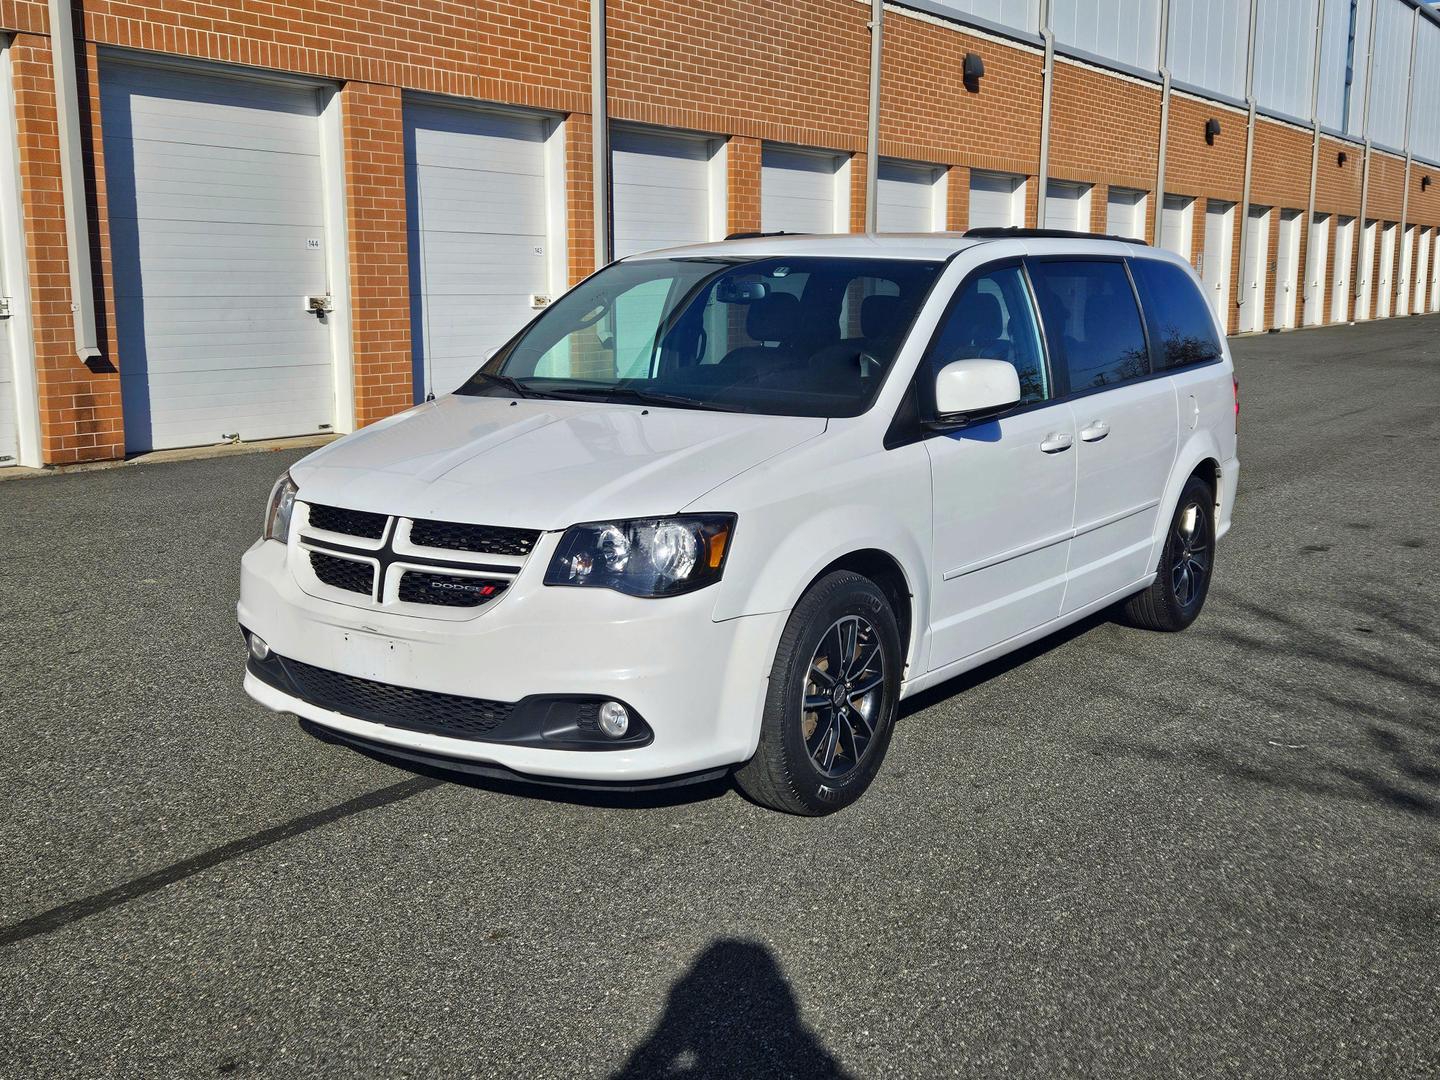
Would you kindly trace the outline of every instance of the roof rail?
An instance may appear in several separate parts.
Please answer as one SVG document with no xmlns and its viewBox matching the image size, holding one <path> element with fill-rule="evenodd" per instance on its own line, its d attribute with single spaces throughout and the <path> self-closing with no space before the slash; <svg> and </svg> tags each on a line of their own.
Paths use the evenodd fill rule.
<svg viewBox="0 0 1440 1080">
<path fill-rule="evenodd" d="M 965 238 L 980 239 L 1013 239 L 1036 238 L 1076 239 L 1107 240 L 1148 246 L 1145 240 L 1110 234 L 1100 234 L 1067 230 L 1035 228 L 1025 228 L 1013 227 L 985 227 L 968 229 L 963 234 Z"/>
<path fill-rule="evenodd" d="M 781 230 L 777 231 L 741 231 L 728 234 L 725 238 L 726 241 L 738 240 L 799 234 Z"/>
</svg>

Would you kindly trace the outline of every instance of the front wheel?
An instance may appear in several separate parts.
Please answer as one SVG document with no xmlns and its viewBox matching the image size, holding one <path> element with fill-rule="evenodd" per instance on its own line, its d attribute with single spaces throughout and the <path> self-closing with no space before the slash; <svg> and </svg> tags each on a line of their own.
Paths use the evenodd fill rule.
<svg viewBox="0 0 1440 1080">
<path fill-rule="evenodd" d="M 754 801 L 780 811 L 809 816 L 829 815 L 856 800 L 867 788 L 880 767 L 889 744 L 898 705 L 903 659 L 896 617 L 883 592 L 869 578 L 843 571 L 825 575 L 801 598 L 785 627 L 771 672 L 759 743 L 755 756 L 735 773 L 737 785 Z"/>
<path fill-rule="evenodd" d="M 1125 601 L 1124 614 L 1128 622 L 1141 628 L 1172 632 L 1185 629 L 1196 619 L 1204 604 L 1212 577 L 1215 548 L 1214 493 L 1199 477 L 1191 477 L 1183 488 L 1170 525 L 1155 579 L 1151 586 Z"/>
</svg>

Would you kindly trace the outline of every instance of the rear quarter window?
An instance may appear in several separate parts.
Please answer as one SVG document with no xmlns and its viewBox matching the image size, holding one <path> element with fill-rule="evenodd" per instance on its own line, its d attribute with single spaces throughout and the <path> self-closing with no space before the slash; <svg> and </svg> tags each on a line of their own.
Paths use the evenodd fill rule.
<svg viewBox="0 0 1440 1080">
<path fill-rule="evenodd" d="M 1208 305 L 1193 279 L 1180 266 L 1153 259 L 1132 259 L 1130 265 L 1149 325 L 1157 370 L 1167 370 L 1215 361 L 1222 356 L 1222 346 Z"/>
</svg>

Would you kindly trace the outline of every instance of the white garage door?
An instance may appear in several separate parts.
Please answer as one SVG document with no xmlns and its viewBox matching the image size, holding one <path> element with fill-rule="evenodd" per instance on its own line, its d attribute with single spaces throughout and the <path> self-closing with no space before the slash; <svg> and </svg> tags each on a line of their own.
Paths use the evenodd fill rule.
<svg viewBox="0 0 1440 1080">
<path fill-rule="evenodd" d="M 0 317 L 0 467 L 17 465 L 19 456 L 14 370 L 14 359 L 16 351 L 12 343 L 11 317 Z M 0 295 L 12 295 L 0 276 Z M 0 249 L 0 269 L 5 265 L 5 252 Z"/>
<path fill-rule="evenodd" d="M 1024 220 L 1024 178 L 1016 175 L 972 170 L 970 175 L 969 228 L 1012 227 L 1022 225 Z"/>
<path fill-rule="evenodd" d="M 714 211 L 711 162 L 717 147 L 713 139 L 617 127 L 611 134 L 614 255 L 618 258 L 648 250 L 721 238 L 713 233 L 712 222 L 724 219 Z"/>
<path fill-rule="evenodd" d="M 417 364 L 416 390 L 419 397 L 453 391 L 481 365 L 488 352 L 503 344 L 535 314 L 534 297 L 550 293 L 547 212 L 546 141 L 552 123 L 543 117 L 409 103 L 405 109 L 405 131 L 412 297 L 412 341 Z"/>
<path fill-rule="evenodd" d="M 843 156 L 767 146 L 762 150 L 761 207 L 762 229 L 768 232 L 829 233 L 844 231 L 848 212 L 848 200 L 841 189 L 840 174 L 844 160 Z"/>
<path fill-rule="evenodd" d="M 1079 232 L 1090 232 L 1089 185 L 1052 181 L 1047 184 L 1045 228 Z"/>
<path fill-rule="evenodd" d="M 121 380 L 127 447 L 131 451 L 311 433 L 330 427 L 336 416 L 331 334 L 326 320 L 305 310 L 305 297 L 328 294 L 318 90 L 148 67 L 108 65 L 102 69 L 101 94 Z"/>
<path fill-rule="evenodd" d="M 930 232 L 944 229 L 943 169 L 896 161 L 883 160 L 878 163 L 877 203 L 878 230 L 886 232 Z"/>
<path fill-rule="evenodd" d="M 1172 195 L 1165 195 L 1162 204 L 1161 227 L 1161 246 L 1179 255 L 1187 260 L 1193 261 L 1192 251 L 1194 198 Z"/>
<path fill-rule="evenodd" d="M 1110 186 L 1107 192 L 1107 219 L 1106 230 L 1110 235 L 1143 240 L 1145 233 L 1145 220 L 1144 216 L 1145 192 L 1137 190 Z"/>
</svg>

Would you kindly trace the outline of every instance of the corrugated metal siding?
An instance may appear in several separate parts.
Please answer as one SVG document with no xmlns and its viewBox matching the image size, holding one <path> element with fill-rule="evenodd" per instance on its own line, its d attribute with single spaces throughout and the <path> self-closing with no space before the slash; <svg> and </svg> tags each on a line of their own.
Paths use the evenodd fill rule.
<svg viewBox="0 0 1440 1080">
<path fill-rule="evenodd" d="M 1369 136 L 1373 142 L 1392 150 L 1403 151 L 1405 135 L 1405 110 L 1414 9 L 1398 0 L 1379 0 L 1375 31 L 1374 70 L 1371 82 L 1371 91 Z"/>
<path fill-rule="evenodd" d="M 1440 162 L 1440 26 L 1422 18 L 1419 25 L 1414 68 L 1415 85 L 1410 136 L 1410 152 L 1434 162 Z"/>
<path fill-rule="evenodd" d="M 1259 6 L 1256 29 L 1255 95 L 1258 106 L 1301 119 L 1310 119 L 1314 56 L 1312 31 L 1317 15 L 1317 0 L 1267 0 Z"/>
<path fill-rule="evenodd" d="M 1054 6 L 1051 15 L 1051 24 L 1057 43 L 1146 71 L 1155 71 L 1158 66 L 1160 0 L 1069 0 Z"/>
<path fill-rule="evenodd" d="M 1239 99 L 1244 97 L 1250 8 L 1249 0 L 1172 0 L 1169 29 L 1168 62 L 1173 78 L 1191 86 Z"/>
<path fill-rule="evenodd" d="M 1364 87 L 1365 43 L 1368 38 L 1369 0 L 1326 0 L 1322 31 L 1321 58 L 1321 77 L 1319 90 L 1318 115 L 1321 123 L 1328 128 L 1346 133 L 1359 133 L 1360 107 Z M 1356 38 L 1352 63 L 1350 36 L 1352 24 Z M 1347 68 L 1351 70 L 1347 94 Z"/>
<path fill-rule="evenodd" d="M 926 6 L 953 11 L 959 15 L 967 15 L 999 25 L 1032 34 L 1039 33 L 1039 0 L 929 0 Z"/>
</svg>

